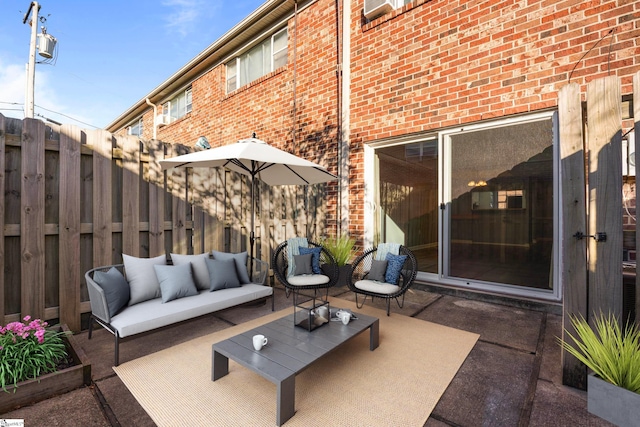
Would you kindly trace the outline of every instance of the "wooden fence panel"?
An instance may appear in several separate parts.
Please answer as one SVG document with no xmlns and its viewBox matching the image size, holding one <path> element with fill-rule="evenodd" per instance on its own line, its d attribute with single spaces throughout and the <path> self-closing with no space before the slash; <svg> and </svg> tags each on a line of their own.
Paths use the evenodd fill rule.
<svg viewBox="0 0 640 427">
<path fill-rule="evenodd" d="M 600 242 L 593 238 L 588 238 L 589 252 L 589 297 L 588 305 L 589 315 L 602 313 L 606 314 L 610 313 L 622 319 L 622 246 L 623 242 L 622 223 L 623 214 L 622 193 L 621 134 L 621 84 L 618 76 L 610 76 L 590 82 L 587 87 L 587 107 L 589 160 L 588 164 L 589 208 L 589 236 L 602 232 L 606 233 L 606 241 Z"/>
<path fill-rule="evenodd" d="M 561 203 L 563 228 L 561 232 L 562 246 L 562 285 L 564 297 L 563 328 L 568 331 L 573 331 L 569 315 L 587 317 L 587 267 L 586 240 L 573 237 L 576 231 L 586 232 L 586 221 L 584 147 L 582 127 L 582 110 L 579 84 L 573 83 L 563 87 L 559 94 L 559 116 L 561 177 L 563 198 Z M 562 355 L 563 373 L 563 382 L 582 389 L 586 388 L 586 368 L 575 357 L 563 351 Z M 567 334 L 563 330 L 563 338 Z"/>
<path fill-rule="evenodd" d="M 5 313 L 5 291 L 6 285 L 4 272 L 5 270 L 5 236 L 4 225 L 0 229 L 0 325 Z M 3 189 L 3 194 L 5 187 L 5 146 L 6 140 L 5 119 L 3 115 L 0 115 L 0 166 L 0 188 Z M 0 200 L 0 218 L 2 218 L 4 223 L 5 214 L 4 200 Z"/>
<path fill-rule="evenodd" d="M 59 199 L 60 220 L 59 235 L 59 292 L 60 322 L 66 324 L 71 330 L 76 331 L 80 330 L 80 310 L 81 268 L 80 264 L 81 250 L 80 244 L 81 226 L 81 194 L 80 187 L 81 165 L 81 151 L 82 131 L 75 126 L 63 125 L 60 134 L 60 162 Z"/>
<path fill-rule="evenodd" d="M 134 135 L 123 139 L 123 173 L 122 196 L 123 200 L 122 205 L 123 210 L 122 215 L 122 222 L 123 226 L 122 233 L 122 252 L 136 257 L 140 257 L 140 163 L 141 145 L 139 140 Z"/>
<path fill-rule="evenodd" d="M 103 130 L 95 130 L 88 133 L 88 143 L 93 146 L 94 151 L 93 162 L 93 261 L 95 265 L 110 265 L 113 261 L 112 213 L 112 158 L 113 146 L 111 134 Z"/>
<path fill-rule="evenodd" d="M 22 283 L 20 312 L 24 315 L 29 315 L 35 318 L 43 318 L 45 313 L 45 232 L 44 228 L 45 166 L 44 156 L 45 126 L 42 121 L 34 119 L 24 119 L 21 146 L 22 159 L 21 164 L 22 173 L 20 230 L 21 242 L 21 273 Z M 30 288 L 28 292 L 24 289 L 25 284 Z"/>
<path fill-rule="evenodd" d="M 168 171 L 168 183 L 172 204 L 172 247 L 174 252 L 185 254 L 188 252 L 187 236 L 187 216 L 187 202 L 189 195 L 187 188 L 187 170 L 183 168 L 175 168 Z M 173 145 L 170 157 L 186 154 L 188 151 L 185 146 Z"/>
<path fill-rule="evenodd" d="M 81 315 L 90 311 L 84 273 L 91 268 L 122 261 L 122 252 L 142 257 L 155 256 L 170 252 L 199 253 L 213 249 L 238 252 L 248 250 L 251 213 L 250 182 L 247 177 L 221 169 L 208 169 L 171 171 L 169 177 L 159 167 L 158 160 L 165 156 L 166 145 L 161 141 L 142 142 L 134 136 L 115 136 L 103 130 L 85 131 L 73 126 L 50 127 L 37 120 L 22 120 L 6 118 L 0 114 L 0 185 L 5 189 L 0 211 L 5 223 L 0 232 L 0 267 L 4 271 L 0 281 L 0 324 L 18 320 L 27 314 L 65 323 L 75 332 L 81 328 Z M 312 203 L 302 187 L 280 189 L 258 181 L 256 197 L 256 255 L 269 262 L 274 247 L 296 230 L 310 232 L 309 224 L 317 224 L 319 207 Z M 167 186 L 175 191 L 175 196 L 167 197 Z"/>
<path fill-rule="evenodd" d="M 165 202 L 164 179 L 164 175 L 157 160 L 164 159 L 164 144 L 158 140 L 152 140 L 149 143 L 149 208 L 149 257 L 159 256 L 165 252 L 164 235 L 164 208 Z"/>
</svg>

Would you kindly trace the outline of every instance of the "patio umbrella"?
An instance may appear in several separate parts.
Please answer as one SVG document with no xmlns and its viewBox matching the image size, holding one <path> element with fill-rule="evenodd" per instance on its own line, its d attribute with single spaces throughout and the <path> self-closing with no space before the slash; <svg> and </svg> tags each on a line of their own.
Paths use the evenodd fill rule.
<svg viewBox="0 0 640 427">
<path fill-rule="evenodd" d="M 222 167 L 251 177 L 251 220 L 250 243 L 250 274 L 252 274 L 252 262 L 255 239 L 255 203 L 254 199 L 256 178 L 271 186 L 276 185 L 307 185 L 321 183 L 336 180 L 338 177 L 329 172 L 322 166 L 274 147 L 261 140 L 257 139 L 254 133 L 252 138 L 241 140 L 235 143 L 207 150 L 194 152 L 158 161 L 163 170 L 171 168 L 202 167 Z"/>
</svg>

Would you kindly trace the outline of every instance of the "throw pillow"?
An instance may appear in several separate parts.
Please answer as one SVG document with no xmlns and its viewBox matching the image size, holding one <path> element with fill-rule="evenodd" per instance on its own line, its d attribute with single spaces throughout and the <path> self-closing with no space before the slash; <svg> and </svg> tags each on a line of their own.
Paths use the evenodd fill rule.
<svg viewBox="0 0 640 427">
<path fill-rule="evenodd" d="M 123 254 L 123 258 L 126 276 L 130 287 L 130 297 L 128 305 L 133 305 L 137 303 L 156 298 L 161 297 L 160 286 L 155 273 L 154 265 L 166 265 L 166 256 L 162 255 L 152 258 L 139 258 Z"/>
<path fill-rule="evenodd" d="M 156 275 L 160 284 L 162 303 L 166 303 L 175 299 L 197 295 L 198 291 L 194 282 L 190 264 L 186 264 L 177 266 L 163 265 L 154 265 Z"/>
<path fill-rule="evenodd" d="M 227 288 L 241 287 L 241 284 L 236 271 L 236 263 L 234 259 L 223 260 L 207 259 L 206 262 L 208 268 L 210 279 L 210 290 L 214 291 Z"/>
<path fill-rule="evenodd" d="M 314 274 L 322 274 L 322 271 L 320 267 L 320 255 L 322 248 L 320 247 L 315 247 L 311 248 L 307 247 L 300 247 L 299 249 L 300 255 L 312 254 L 312 260 L 311 267 Z"/>
<path fill-rule="evenodd" d="M 124 277 L 118 269 L 113 267 L 106 272 L 96 271 L 93 276 L 93 280 L 103 289 L 107 303 L 109 314 L 109 316 L 113 316 L 123 307 L 127 305 L 130 297 L 130 292 L 129 285 Z"/>
<path fill-rule="evenodd" d="M 237 276 L 241 284 L 246 284 L 251 283 L 248 272 L 247 267 L 247 262 L 248 256 L 247 251 L 235 254 L 230 253 L 220 252 L 214 250 L 212 253 L 214 260 L 226 260 L 233 259 L 235 262 Z"/>
<path fill-rule="evenodd" d="M 385 274 L 387 270 L 388 261 L 384 260 L 384 261 L 373 259 L 371 268 L 366 278 L 369 280 L 372 280 L 381 282 L 385 282 Z"/>
<path fill-rule="evenodd" d="M 294 257 L 295 267 L 294 276 L 298 275 L 313 274 L 311 265 L 312 261 L 312 254 L 307 254 L 303 255 L 295 255 Z"/>
<path fill-rule="evenodd" d="M 400 273 L 403 265 L 408 255 L 395 255 L 388 253 L 386 257 L 387 265 L 385 276 L 385 282 L 392 284 L 397 284 L 399 279 Z"/>
<path fill-rule="evenodd" d="M 208 271 L 205 260 L 209 258 L 209 253 L 205 253 L 196 255 L 189 255 L 175 254 L 171 253 L 171 258 L 175 266 L 189 264 L 191 264 L 195 282 L 198 290 L 206 290 L 210 288 L 209 272 Z"/>
</svg>

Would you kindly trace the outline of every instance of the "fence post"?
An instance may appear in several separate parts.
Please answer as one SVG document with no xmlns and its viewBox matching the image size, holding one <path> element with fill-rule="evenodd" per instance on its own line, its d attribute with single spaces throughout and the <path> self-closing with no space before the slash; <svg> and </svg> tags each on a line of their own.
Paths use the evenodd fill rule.
<svg viewBox="0 0 640 427">
<path fill-rule="evenodd" d="M 161 169 L 158 160 L 164 159 L 164 146 L 161 140 L 151 140 L 149 144 L 149 247 L 149 257 L 154 257 L 165 253 L 164 236 L 164 215 L 165 211 L 164 200 L 164 173 Z"/>
<path fill-rule="evenodd" d="M 132 256 L 140 257 L 140 176 L 141 172 L 140 157 L 141 145 L 139 139 L 134 136 L 123 137 L 123 176 L 121 192 L 122 196 L 122 220 L 123 224 L 122 237 L 122 252 Z"/>
<path fill-rule="evenodd" d="M 4 231 L 5 215 L 5 201 L 3 195 L 0 205 L 0 218 L 2 218 L 2 227 L 0 227 L 0 272 L 4 272 L 0 276 L 0 325 L 4 325 L 6 322 L 4 321 L 5 311 L 5 280 L 4 276 L 5 266 L 5 235 Z M 0 188 L 5 189 L 5 169 L 6 165 L 5 156 L 6 131 L 5 126 L 5 117 L 0 113 L 0 166 Z"/>
<path fill-rule="evenodd" d="M 561 231 L 562 245 L 562 257 L 563 323 L 563 339 L 566 335 L 565 329 L 575 335 L 570 320 L 571 315 L 587 317 L 587 269 L 586 242 L 575 238 L 574 234 L 578 231 L 586 233 L 586 215 L 584 163 L 584 148 L 582 128 L 582 111 L 579 84 L 571 83 L 560 89 L 558 105 L 559 112 L 560 172 L 562 187 L 562 198 L 561 205 L 563 226 Z M 563 383 L 581 389 L 586 389 L 586 368 L 576 358 L 562 350 Z"/>
<path fill-rule="evenodd" d="M 81 199 L 80 179 L 81 171 L 81 131 L 77 126 L 63 125 L 60 132 L 60 149 L 59 156 L 60 166 L 59 195 L 60 199 L 59 208 L 59 239 L 58 243 L 59 261 L 59 318 L 61 323 L 66 324 L 73 332 L 79 332 L 81 328 L 80 297 L 80 286 L 81 282 L 80 259 Z"/>
<path fill-rule="evenodd" d="M 45 240 L 44 219 L 45 179 L 45 124 L 40 120 L 26 118 L 23 122 L 21 145 L 21 168 L 22 172 L 21 195 L 21 222 L 20 226 L 21 256 L 21 317 L 28 315 L 34 318 L 44 318 L 45 312 L 45 256 L 44 252 Z"/>
<path fill-rule="evenodd" d="M 615 315 L 621 322 L 623 293 L 622 282 L 623 271 L 622 258 L 623 235 L 622 228 L 623 209 L 622 198 L 622 173 L 621 150 L 622 123 L 621 114 L 621 84 L 618 76 L 608 76 L 590 82 L 587 86 L 587 106 L 589 162 L 588 166 L 589 210 L 589 230 L 586 234 L 606 233 L 606 241 L 588 238 L 589 268 L 589 280 L 588 313 L 590 317 L 602 313 Z"/>
<path fill-rule="evenodd" d="M 635 145 L 634 152 L 639 154 L 640 144 L 640 71 L 633 76 L 633 100 L 634 110 L 633 114 L 634 120 L 634 127 Z M 636 324 L 640 326 L 640 274 L 638 274 L 638 263 L 636 259 L 635 301 Z M 635 189 L 636 211 L 636 230 L 635 234 L 636 242 L 636 248 L 640 248 L 640 232 L 637 219 L 638 213 L 638 184 L 636 179 Z M 635 158 L 637 159 L 638 155 L 636 154 Z"/>
</svg>

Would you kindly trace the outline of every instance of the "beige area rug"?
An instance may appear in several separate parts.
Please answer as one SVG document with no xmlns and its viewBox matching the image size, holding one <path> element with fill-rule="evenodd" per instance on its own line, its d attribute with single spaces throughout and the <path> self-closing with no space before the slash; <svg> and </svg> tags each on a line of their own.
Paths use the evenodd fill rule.
<svg viewBox="0 0 640 427">
<path fill-rule="evenodd" d="M 373 352 L 369 351 L 369 334 L 367 330 L 296 376 L 296 414 L 284 425 L 293 426 L 422 426 L 478 339 L 479 335 L 396 314 L 387 317 L 385 312 L 371 307 L 356 310 L 355 304 L 341 299 L 331 298 L 331 307 L 350 308 L 355 311 L 378 317 L 380 321 L 380 346 Z M 276 385 L 231 360 L 228 375 L 215 382 L 211 381 L 211 344 L 292 313 L 292 309 L 286 309 L 173 347 L 123 364 L 113 369 L 158 426 L 273 426 L 276 421 Z"/>
</svg>

